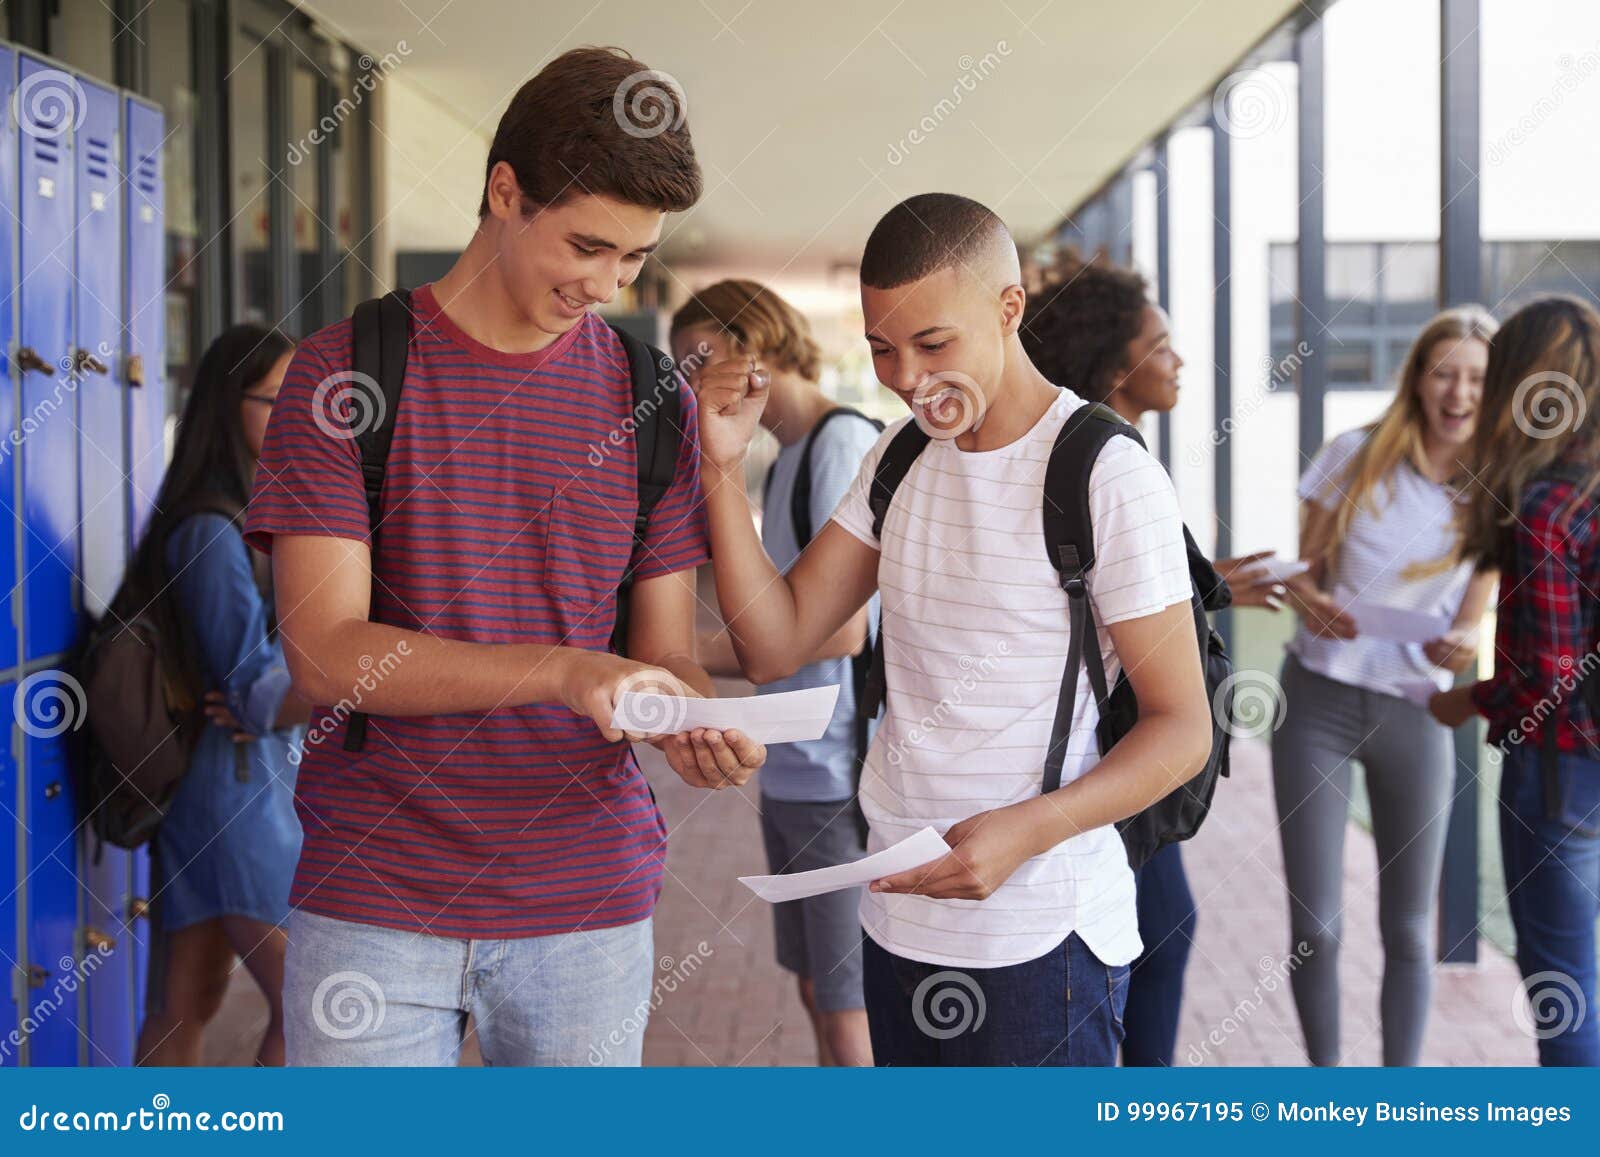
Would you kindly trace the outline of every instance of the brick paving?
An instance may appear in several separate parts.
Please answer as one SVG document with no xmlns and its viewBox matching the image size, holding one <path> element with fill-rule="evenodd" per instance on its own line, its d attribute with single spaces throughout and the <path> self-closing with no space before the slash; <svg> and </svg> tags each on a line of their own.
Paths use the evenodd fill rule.
<svg viewBox="0 0 1600 1157">
<path fill-rule="evenodd" d="M 649 748 L 640 748 L 671 832 L 665 889 L 656 915 L 657 1004 L 644 1041 L 648 1065 L 806 1065 L 814 1062 L 814 1040 L 793 986 L 773 963 L 770 911 L 737 882 L 736 876 L 766 871 L 759 835 L 756 788 L 709 793 L 683 786 Z M 1233 778 L 1222 785 L 1211 821 L 1184 851 L 1201 915 L 1189 969 L 1178 1064 L 1297 1065 L 1305 1060 L 1283 964 L 1288 949 L 1287 910 L 1265 744 L 1247 740 L 1236 744 Z M 1510 1016 L 1518 985 L 1514 966 L 1504 955 L 1485 942 L 1479 965 L 1440 967 L 1423 1062 L 1436 1065 L 1533 1064 L 1534 1043 L 1518 1031 Z M 1380 1062 L 1378 999 L 1381 963 L 1376 916 L 1376 858 L 1370 835 L 1354 824 L 1348 832 L 1344 869 L 1347 906 L 1341 967 L 1346 1064 L 1374 1065 Z M 207 1063 L 248 1063 L 265 1016 L 259 997 L 242 969 L 207 1043 Z M 470 1042 L 462 1063 L 477 1060 Z"/>
</svg>

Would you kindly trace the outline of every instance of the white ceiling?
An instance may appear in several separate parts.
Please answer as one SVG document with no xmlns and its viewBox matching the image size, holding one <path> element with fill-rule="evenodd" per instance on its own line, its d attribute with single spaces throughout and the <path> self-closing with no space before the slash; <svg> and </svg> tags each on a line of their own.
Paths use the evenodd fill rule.
<svg viewBox="0 0 1600 1157">
<path fill-rule="evenodd" d="M 1294 7 L 1292 0 L 865 0 L 604 0 L 566 4 L 496 0 L 317 0 L 308 6 L 331 30 L 378 57 L 404 40 L 408 51 L 396 72 L 489 138 L 512 91 L 556 53 L 579 44 L 615 44 L 677 79 L 687 94 L 690 122 L 708 191 L 694 211 L 669 221 L 661 255 L 674 263 L 813 273 L 855 259 L 875 219 L 895 201 L 920 191 L 945 190 L 977 197 L 998 211 L 1023 240 L 1041 235 L 1120 166 L 1148 136 L 1210 89 L 1231 64 Z M 919 122 L 932 126 L 920 144 L 909 139 Z"/>
</svg>

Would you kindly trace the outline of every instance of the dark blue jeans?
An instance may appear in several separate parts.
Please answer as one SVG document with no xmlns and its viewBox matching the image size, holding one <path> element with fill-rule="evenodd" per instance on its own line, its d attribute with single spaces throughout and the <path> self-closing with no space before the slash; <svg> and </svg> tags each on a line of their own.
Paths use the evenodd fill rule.
<svg viewBox="0 0 1600 1157">
<path fill-rule="evenodd" d="M 1104 965 L 1075 932 L 1044 956 L 1013 966 L 984 969 L 957 969 L 910 960 L 886 951 L 868 936 L 863 939 L 864 990 L 875 1063 L 882 1066 L 1112 1066 L 1123 1034 L 1122 1015 L 1127 996 L 1129 967 Z"/>
<path fill-rule="evenodd" d="M 1500 797 L 1501 839 L 1510 912 L 1517 937 L 1517 962 L 1528 988 L 1541 1064 L 1549 1066 L 1600 1066 L 1600 1008 L 1596 1002 L 1596 922 L 1600 910 L 1600 760 L 1560 755 L 1558 782 L 1547 786 L 1541 773 L 1538 747 L 1527 744 L 1511 748 L 1504 761 Z"/>
<path fill-rule="evenodd" d="M 1185 973 L 1197 921 L 1196 908 L 1180 852 L 1180 843 L 1163 846 L 1137 872 L 1139 934 L 1146 948 L 1132 965 L 1124 1022 L 1126 1034 L 1122 1047 L 1123 1064 L 1130 1067 L 1153 1066 L 1170 1067 L 1174 1061 Z"/>
</svg>

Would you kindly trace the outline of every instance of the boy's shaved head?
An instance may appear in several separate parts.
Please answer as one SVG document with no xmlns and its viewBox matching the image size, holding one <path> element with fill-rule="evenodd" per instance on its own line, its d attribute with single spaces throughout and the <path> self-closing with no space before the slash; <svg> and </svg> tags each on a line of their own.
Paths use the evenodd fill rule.
<svg viewBox="0 0 1600 1157">
<path fill-rule="evenodd" d="M 1020 264 L 1014 241 L 1001 219 L 983 204 L 955 194 L 932 193 L 915 196 L 896 205 L 881 218 L 866 243 L 859 276 L 863 285 L 875 289 L 890 289 L 918 281 L 951 266 L 997 290 L 1021 282 Z"/>
</svg>

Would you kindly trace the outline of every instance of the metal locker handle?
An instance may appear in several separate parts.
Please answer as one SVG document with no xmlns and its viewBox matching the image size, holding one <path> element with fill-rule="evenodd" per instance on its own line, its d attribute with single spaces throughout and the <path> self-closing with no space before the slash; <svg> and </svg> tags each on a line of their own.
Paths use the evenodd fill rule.
<svg viewBox="0 0 1600 1157">
<path fill-rule="evenodd" d="M 142 388 L 145 384 L 144 360 L 141 354 L 136 353 L 128 355 L 126 362 L 126 379 L 130 388 Z"/>
<path fill-rule="evenodd" d="M 103 955 L 111 953 L 116 947 L 116 939 L 103 931 L 92 927 L 85 927 L 83 934 L 85 949 Z"/>
<path fill-rule="evenodd" d="M 80 348 L 75 350 L 73 357 L 74 370 L 78 373 L 93 373 L 99 375 L 106 375 L 109 371 L 106 363 L 89 350 Z"/>
<path fill-rule="evenodd" d="M 131 897 L 128 904 L 128 915 L 130 920 L 149 919 L 151 908 L 150 901 L 143 897 Z"/>
<path fill-rule="evenodd" d="M 43 988 L 49 979 L 50 973 L 45 967 L 37 964 L 29 964 L 27 971 L 27 980 L 30 988 Z"/>
<path fill-rule="evenodd" d="M 36 371 L 45 372 L 53 375 L 54 367 L 30 347 L 23 346 L 19 349 L 17 355 L 17 364 L 20 371 L 25 374 L 30 371 Z"/>
</svg>

